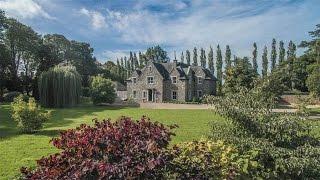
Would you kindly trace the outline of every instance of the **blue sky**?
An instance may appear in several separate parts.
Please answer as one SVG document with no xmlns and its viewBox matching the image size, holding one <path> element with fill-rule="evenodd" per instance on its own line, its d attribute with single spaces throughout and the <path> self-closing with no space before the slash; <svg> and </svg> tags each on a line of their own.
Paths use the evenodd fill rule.
<svg viewBox="0 0 320 180">
<path fill-rule="evenodd" d="M 52 33 L 62 34 L 71 39 L 88 42 L 95 50 L 95 55 L 101 62 L 126 55 L 131 51 L 144 51 L 148 47 L 159 44 L 167 50 L 171 59 L 175 50 L 179 55 L 182 50 L 191 49 L 196 46 L 207 49 L 211 46 L 216 47 L 218 43 L 224 49 L 225 45 L 230 45 L 233 54 L 240 56 L 251 56 L 252 42 L 257 42 L 260 57 L 264 45 L 270 46 L 272 38 L 285 41 L 286 45 L 290 39 L 297 43 L 308 38 L 308 31 L 313 30 L 316 24 L 320 24 L 320 0 L 261 0 L 257 1 L 249 0 L 191 0 L 129 0 L 125 1 L 117 0 L 0 0 L 0 9 L 4 9 L 8 16 L 14 17 L 31 27 L 41 34 Z"/>
</svg>

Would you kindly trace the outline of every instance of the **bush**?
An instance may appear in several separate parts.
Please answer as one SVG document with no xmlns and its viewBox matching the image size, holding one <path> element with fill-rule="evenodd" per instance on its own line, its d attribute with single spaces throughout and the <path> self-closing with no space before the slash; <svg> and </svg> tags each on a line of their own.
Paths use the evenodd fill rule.
<svg viewBox="0 0 320 180">
<path fill-rule="evenodd" d="M 106 79 L 100 76 L 94 76 L 91 81 L 90 92 L 92 100 L 94 104 L 105 103 L 112 103 L 115 101 L 116 95 L 113 83 L 110 79 Z"/>
<path fill-rule="evenodd" d="M 13 102 L 14 100 L 14 98 L 18 97 L 21 93 L 16 91 L 12 91 L 12 92 L 5 93 L 3 96 L 4 103 L 5 102 Z"/>
<path fill-rule="evenodd" d="M 69 107 L 74 106 L 80 102 L 81 88 L 81 77 L 73 66 L 56 66 L 48 71 L 41 74 L 38 80 L 38 84 L 40 101 L 43 106 L 50 107 Z"/>
<path fill-rule="evenodd" d="M 310 92 L 313 96 L 320 97 L 320 82 L 319 84 L 320 80 L 320 65 L 319 67 L 314 69 L 311 74 L 310 73 L 307 79 L 306 84 Z"/>
<path fill-rule="evenodd" d="M 96 119 L 93 128 L 84 124 L 77 128 L 65 131 L 61 133 L 59 138 L 54 138 L 52 142 L 54 146 L 61 150 L 61 152 L 39 160 L 37 168 L 33 171 L 22 167 L 23 178 L 30 179 L 150 179 L 161 178 L 164 174 L 163 170 L 167 161 L 165 154 L 163 152 L 168 145 L 172 135 L 168 128 L 163 125 L 156 122 L 152 122 L 148 119 L 144 117 L 139 121 L 134 121 L 126 117 L 121 117 L 118 121 L 112 122 L 110 119 L 99 122 Z"/>
<path fill-rule="evenodd" d="M 42 128 L 42 124 L 49 119 L 49 113 L 42 112 L 41 108 L 36 105 L 34 98 L 29 98 L 28 102 L 23 101 L 23 95 L 19 95 L 19 96 L 15 98 L 11 105 L 12 113 L 12 118 L 18 123 L 18 127 L 22 132 L 27 133 L 31 133 Z"/>
<path fill-rule="evenodd" d="M 82 96 L 86 97 L 90 97 L 90 88 L 88 87 L 82 87 Z"/>
<path fill-rule="evenodd" d="M 236 167 L 234 163 L 236 152 L 231 146 L 226 145 L 221 141 L 215 142 L 208 140 L 203 139 L 199 141 L 188 142 L 177 145 L 172 148 L 170 152 L 173 158 L 169 167 L 170 170 L 168 172 L 169 179 L 210 179 L 214 177 L 217 179 L 232 179 L 236 174 Z"/>
</svg>

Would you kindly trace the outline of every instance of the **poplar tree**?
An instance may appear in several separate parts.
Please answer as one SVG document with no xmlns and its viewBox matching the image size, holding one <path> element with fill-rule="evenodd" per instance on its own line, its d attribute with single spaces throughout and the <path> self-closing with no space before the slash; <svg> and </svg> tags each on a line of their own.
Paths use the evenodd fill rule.
<svg viewBox="0 0 320 180">
<path fill-rule="evenodd" d="M 219 44 L 217 47 L 216 57 L 217 55 L 216 59 L 217 59 L 216 63 L 217 61 L 216 65 L 217 75 L 218 82 L 217 83 L 217 93 L 220 94 L 222 93 L 222 65 L 223 67 L 222 55 L 221 50 Z"/>
<path fill-rule="evenodd" d="M 135 67 L 134 69 L 138 69 L 139 67 L 139 63 L 137 58 L 136 53 L 134 53 L 133 58 L 134 63 Z"/>
<path fill-rule="evenodd" d="M 268 66 L 268 61 L 267 54 L 268 54 L 267 50 L 267 46 L 265 46 L 263 51 L 262 60 L 262 77 L 266 77 L 267 76 Z"/>
<path fill-rule="evenodd" d="M 210 45 L 210 49 L 208 55 L 208 64 L 209 70 L 213 73 L 214 73 L 214 69 L 213 54 L 213 50 L 211 46 Z"/>
<path fill-rule="evenodd" d="M 198 66 L 197 55 L 197 49 L 198 48 L 194 47 L 193 54 L 193 64 L 194 66 Z"/>
<path fill-rule="evenodd" d="M 117 66 L 117 72 L 119 76 L 121 73 L 121 68 L 119 59 L 117 57 L 117 62 L 116 60 Z"/>
<path fill-rule="evenodd" d="M 184 55 L 182 51 L 181 56 L 181 63 L 184 63 Z"/>
<path fill-rule="evenodd" d="M 206 59 L 205 50 L 202 48 L 201 48 L 200 61 L 202 67 L 205 68 L 206 68 Z"/>
<path fill-rule="evenodd" d="M 285 50 L 283 41 L 280 41 L 279 46 L 279 63 L 280 65 L 283 61 L 284 63 L 285 57 Z"/>
<path fill-rule="evenodd" d="M 228 44 L 226 47 L 225 61 L 226 65 L 226 69 L 230 68 L 231 66 L 231 50 Z"/>
<path fill-rule="evenodd" d="M 192 64 L 191 63 L 191 54 L 189 50 L 186 50 L 186 60 L 188 65 Z"/>
<path fill-rule="evenodd" d="M 130 50 L 129 60 L 130 64 L 130 71 L 131 73 L 134 69 L 134 63 L 133 54 Z"/>
<path fill-rule="evenodd" d="M 274 38 L 272 41 L 271 57 L 271 71 L 273 71 L 276 66 L 276 60 L 277 56 L 276 47 L 276 41 Z"/>
<path fill-rule="evenodd" d="M 290 81 L 290 87 L 291 85 L 290 89 L 292 89 L 294 85 L 293 84 L 293 64 L 296 58 L 296 46 L 291 40 L 288 45 L 287 56 L 288 69 L 289 73 Z"/>
<path fill-rule="evenodd" d="M 142 53 L 139 51 L 138 57 L 139 55 L 139 60 L 140 68 L 143 68 L 144 64 L 144 59 Z"/>
<path fill-rule="evenodd" d="M 258 70 L 257 57 L 257 43 L 256 45 L 255 41 L 253 45 L 254 49 L 252 53 L 253 57 L 252 60 L 253 68 L 256 74 L 258 74 Z"/>
</svg>

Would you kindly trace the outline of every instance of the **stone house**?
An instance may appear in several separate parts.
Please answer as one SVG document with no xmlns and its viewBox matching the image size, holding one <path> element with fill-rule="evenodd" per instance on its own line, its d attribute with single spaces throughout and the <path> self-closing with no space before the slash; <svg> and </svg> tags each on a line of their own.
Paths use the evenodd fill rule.
<svg viewBox="0 0 320 180">
<path fill-rule="evenodd" d="M 215 95 L 216 91 L 216 79 L 212 72 L 205 68 L 198 66 L 189 65 L 182 63 L 177 62 L 177 59 L 172 62 L 162 63 L 158 63 L 149 61 L 145 67 L 139 70 L 135 70 L 132 74 L 127 80 L 127 91 L 128 97 L 132 98 L 138 102 L 150 102 L 177 101 L 190 101 L 194 98 L 200 98 L 204 95 Z"/>
</svg>

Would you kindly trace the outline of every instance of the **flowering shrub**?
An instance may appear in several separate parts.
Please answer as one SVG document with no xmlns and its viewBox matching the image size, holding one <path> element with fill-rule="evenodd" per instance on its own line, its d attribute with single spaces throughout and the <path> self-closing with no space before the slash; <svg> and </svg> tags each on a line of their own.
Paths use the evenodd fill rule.
<svg viewBox="0 0 320 180">
<path fill-rule="evenodd" d="M 31 133 L 41 128 L 43 123 L 44 122 L 48 120 L 50 115 L 49 113 L 42 112 L 41 108 L 35 103 L 35 99 L 33 98 L 29 98 L 28 102 L 24 101 L 24 95 L 20 95 L 13 100 L 15 101 L 11 103 L 12 115 L 13 120 L 14 120 L 19 123 L 18 124 L 18 128 L 23 132 L 27 133 Z"/>
<path fill-rule="evenodd" d="M 167 158 L 163 152 L 167 146 L 173 133 L 169 131 L 176 126 L 166 127 L 162 124 L 155 122 L 151 122 L 145 116 L 139 121 L 134 121 L 126 117 L 122 117 L 115 122 L 111 122 L 110 119 L 99 122 L 96 119 L 94 126 L 82 125 L 76 129 L 71 129 L 61 133 L 60 137 L 52 139 L 53 145 L 62 151 L 61 152 L 41 159 L 37 162 L 38 166 L 34 171 L 26 168 L 21 169 L 24 178 L 31 179 L 152 179 L 163 176 L 164 167 L 167 162 Z"/>
</svg>

